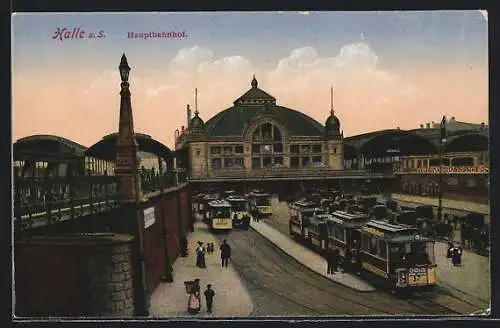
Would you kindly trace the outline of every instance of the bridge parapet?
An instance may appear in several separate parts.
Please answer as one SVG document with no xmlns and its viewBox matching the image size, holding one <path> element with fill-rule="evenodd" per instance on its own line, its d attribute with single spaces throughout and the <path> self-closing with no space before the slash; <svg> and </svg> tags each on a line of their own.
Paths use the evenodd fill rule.
<svg viewBox="0 0 500 328">
<path fill-rule="evenodd" d="M 15 177 L 14 186 L 14 225 L 18 231 L 59 222 L 105 211 L 119 206 L 118 192 L 119 188 L 119 177 L 113 176 L 76 176 L 72 177 Z"/>
</svg>

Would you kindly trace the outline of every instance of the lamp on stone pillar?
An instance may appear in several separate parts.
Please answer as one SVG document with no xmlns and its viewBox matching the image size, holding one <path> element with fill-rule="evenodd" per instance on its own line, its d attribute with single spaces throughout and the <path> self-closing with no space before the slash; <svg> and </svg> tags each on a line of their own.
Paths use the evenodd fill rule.
<svg viewBox="0 0 500 328">
<path fill-rule="evenodd" d="M 131 103 L 131 94 L 129 88 L 129 84 L 128 80 L 130 71 L 125 54 L 123 54 L 119 67 L 121 79 L 121 89 L 120 93 L 121 99 L 120 106 L 119 127 L 117 143 L 116 160 L 116 166 L 115 173 L 121 180 L 119 193 L 123 202 L 136 202 L 140 200 L 140 194 L 138 171 L 138 162 L 137 158 L 138 146 L 135 136 Z"/>
<path fill-rule="evenodd" d="M 146 273 L 144 245 L 143 222 L 142 216 L 139 212 L 139 204 L 141 197 L 138 168 L 139 164 L 138 155 L 138 146 L 135 135 L 131 102 L 131 95 L 128 82 L 130 70 L 125 54 L 122 54 L 119 70 L 121 79 L 119 128 L 117 142 L 115 175 L 120 178 L 119 196 L 122 203 L 123 212 L 125 217 L 121 218 L 124 222 L 127 231 L 135 236 L 136 244 L 136 256 L 134 256 L 134 301 L 135 315 L 140 316 L 149 316 L 149 295 L 146 282 Z"/>
</svg>

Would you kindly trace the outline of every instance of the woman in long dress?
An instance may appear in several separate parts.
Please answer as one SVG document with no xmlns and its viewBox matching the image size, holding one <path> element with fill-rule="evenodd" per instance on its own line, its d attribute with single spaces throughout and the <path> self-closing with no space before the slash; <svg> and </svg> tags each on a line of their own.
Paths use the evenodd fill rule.
<svg viewBox="0 0 500 328">
<path fill-rule="evenodd" d="M 197 256 L 196 265 L 201 268 L 206 268 L 205 257 L 205 253 L 206 251 L 204 247 L 203 246 L 203 242 L 199 241 L 198 244 L 199 245 L 196 251 Z"/>
</svg>

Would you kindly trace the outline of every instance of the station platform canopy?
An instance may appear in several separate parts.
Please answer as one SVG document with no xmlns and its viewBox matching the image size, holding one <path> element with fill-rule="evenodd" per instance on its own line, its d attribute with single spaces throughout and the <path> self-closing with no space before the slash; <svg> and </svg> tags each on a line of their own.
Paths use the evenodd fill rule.
<svg viewBox="0 0 500 328">
<path fill-rule="evenodd" d="M 48 162 L 71 162 L 84 158 L 87 147 L 63 137 L 52 135 L 33 135 L 17 140 L 13 145 L 13 157 L 14 161 L 25 161 Z"/>
<path fill-rule="evenodd" d="M 117 148 L 118 133 L 112 133 L 104 137 L 98 142 L 87 149 L 84 155 L 108 161 L 115 161 Z M 173 162 L 173 154 L 167 146 L 148 135 L 140 133 L 135 134 L 138 146 L 138 151 L 149 153 L 153 154 L 163 159 L 170 166 Z"/>
<path fill-rule="evenodd" d="M 357 157 L 362 155 L 366 158 L 377 158 L 393 156 L 402 156 L 426 154 L 434 154 L 438 152 L 438 148 L 428 139 L 412 132 L 398 129 L 391 129 L 372 132 L 350 137 L 344 139 L 344 157 L 348 159 Z"/>
</svg>

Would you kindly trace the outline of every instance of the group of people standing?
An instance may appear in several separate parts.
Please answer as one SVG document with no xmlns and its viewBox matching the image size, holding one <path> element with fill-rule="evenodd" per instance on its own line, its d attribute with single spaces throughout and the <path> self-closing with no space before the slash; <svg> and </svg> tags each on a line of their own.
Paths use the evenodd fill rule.
<svg viewBox="0 0 500 328">
<path fill-rule="evenodd" d="M 214 251 L 214 245 L 211 241 L 207 243 L 207 248 L 204 247 L 202 241 L 198 241 L 198 246 L 196 249 L 196 266 L 200 268 L 206 268 L 205 254 L 212 254 Z M 228 262 L 231 256 L 231 249 L 230 245 L 228 245 L 226 240 L 224 239 L 220 247 L 222 267 L 227 267 Z"/>
<path fill-rule="evenodd" d="M 200 298 L 201 296 L 200 279 L 195 279 L 189 293 L 188 307 L 188 311 L 193 314 L 199 313 L 201 309 L 201 305 Z M 207 284 L 207 288 L 204 292 L 207 310 L 208 313 L 212 313 L 213 305 L 213 300 L 216 292 L 212 288 L 212 284 Z"/>
<path fill-rule="evenodd" d="M 197 313 L 201 310 L 200 297 L 200 279 L 195 279 L 192 287 L 189 293 L 188 306 L 188 311 L 193 314 Z M 205 257 L 205 254 L 212 254 L 214 251 L 214 242 L 208 242 L 205 249 L 203 241 L 198 241 L 198 245 L 196 249 L 196 266 L 200 268 L 207 268 Z M 228 267 L 228 262 L 231 256 L 231 247 L 224 239 L 220 247 L 222 267 Z M 213 305 L 213 301 L 215 294 L 211 284 L 207 284 L 207 288 L 204 293 L 208 313 L 212 313 Z"/>
</svg>

